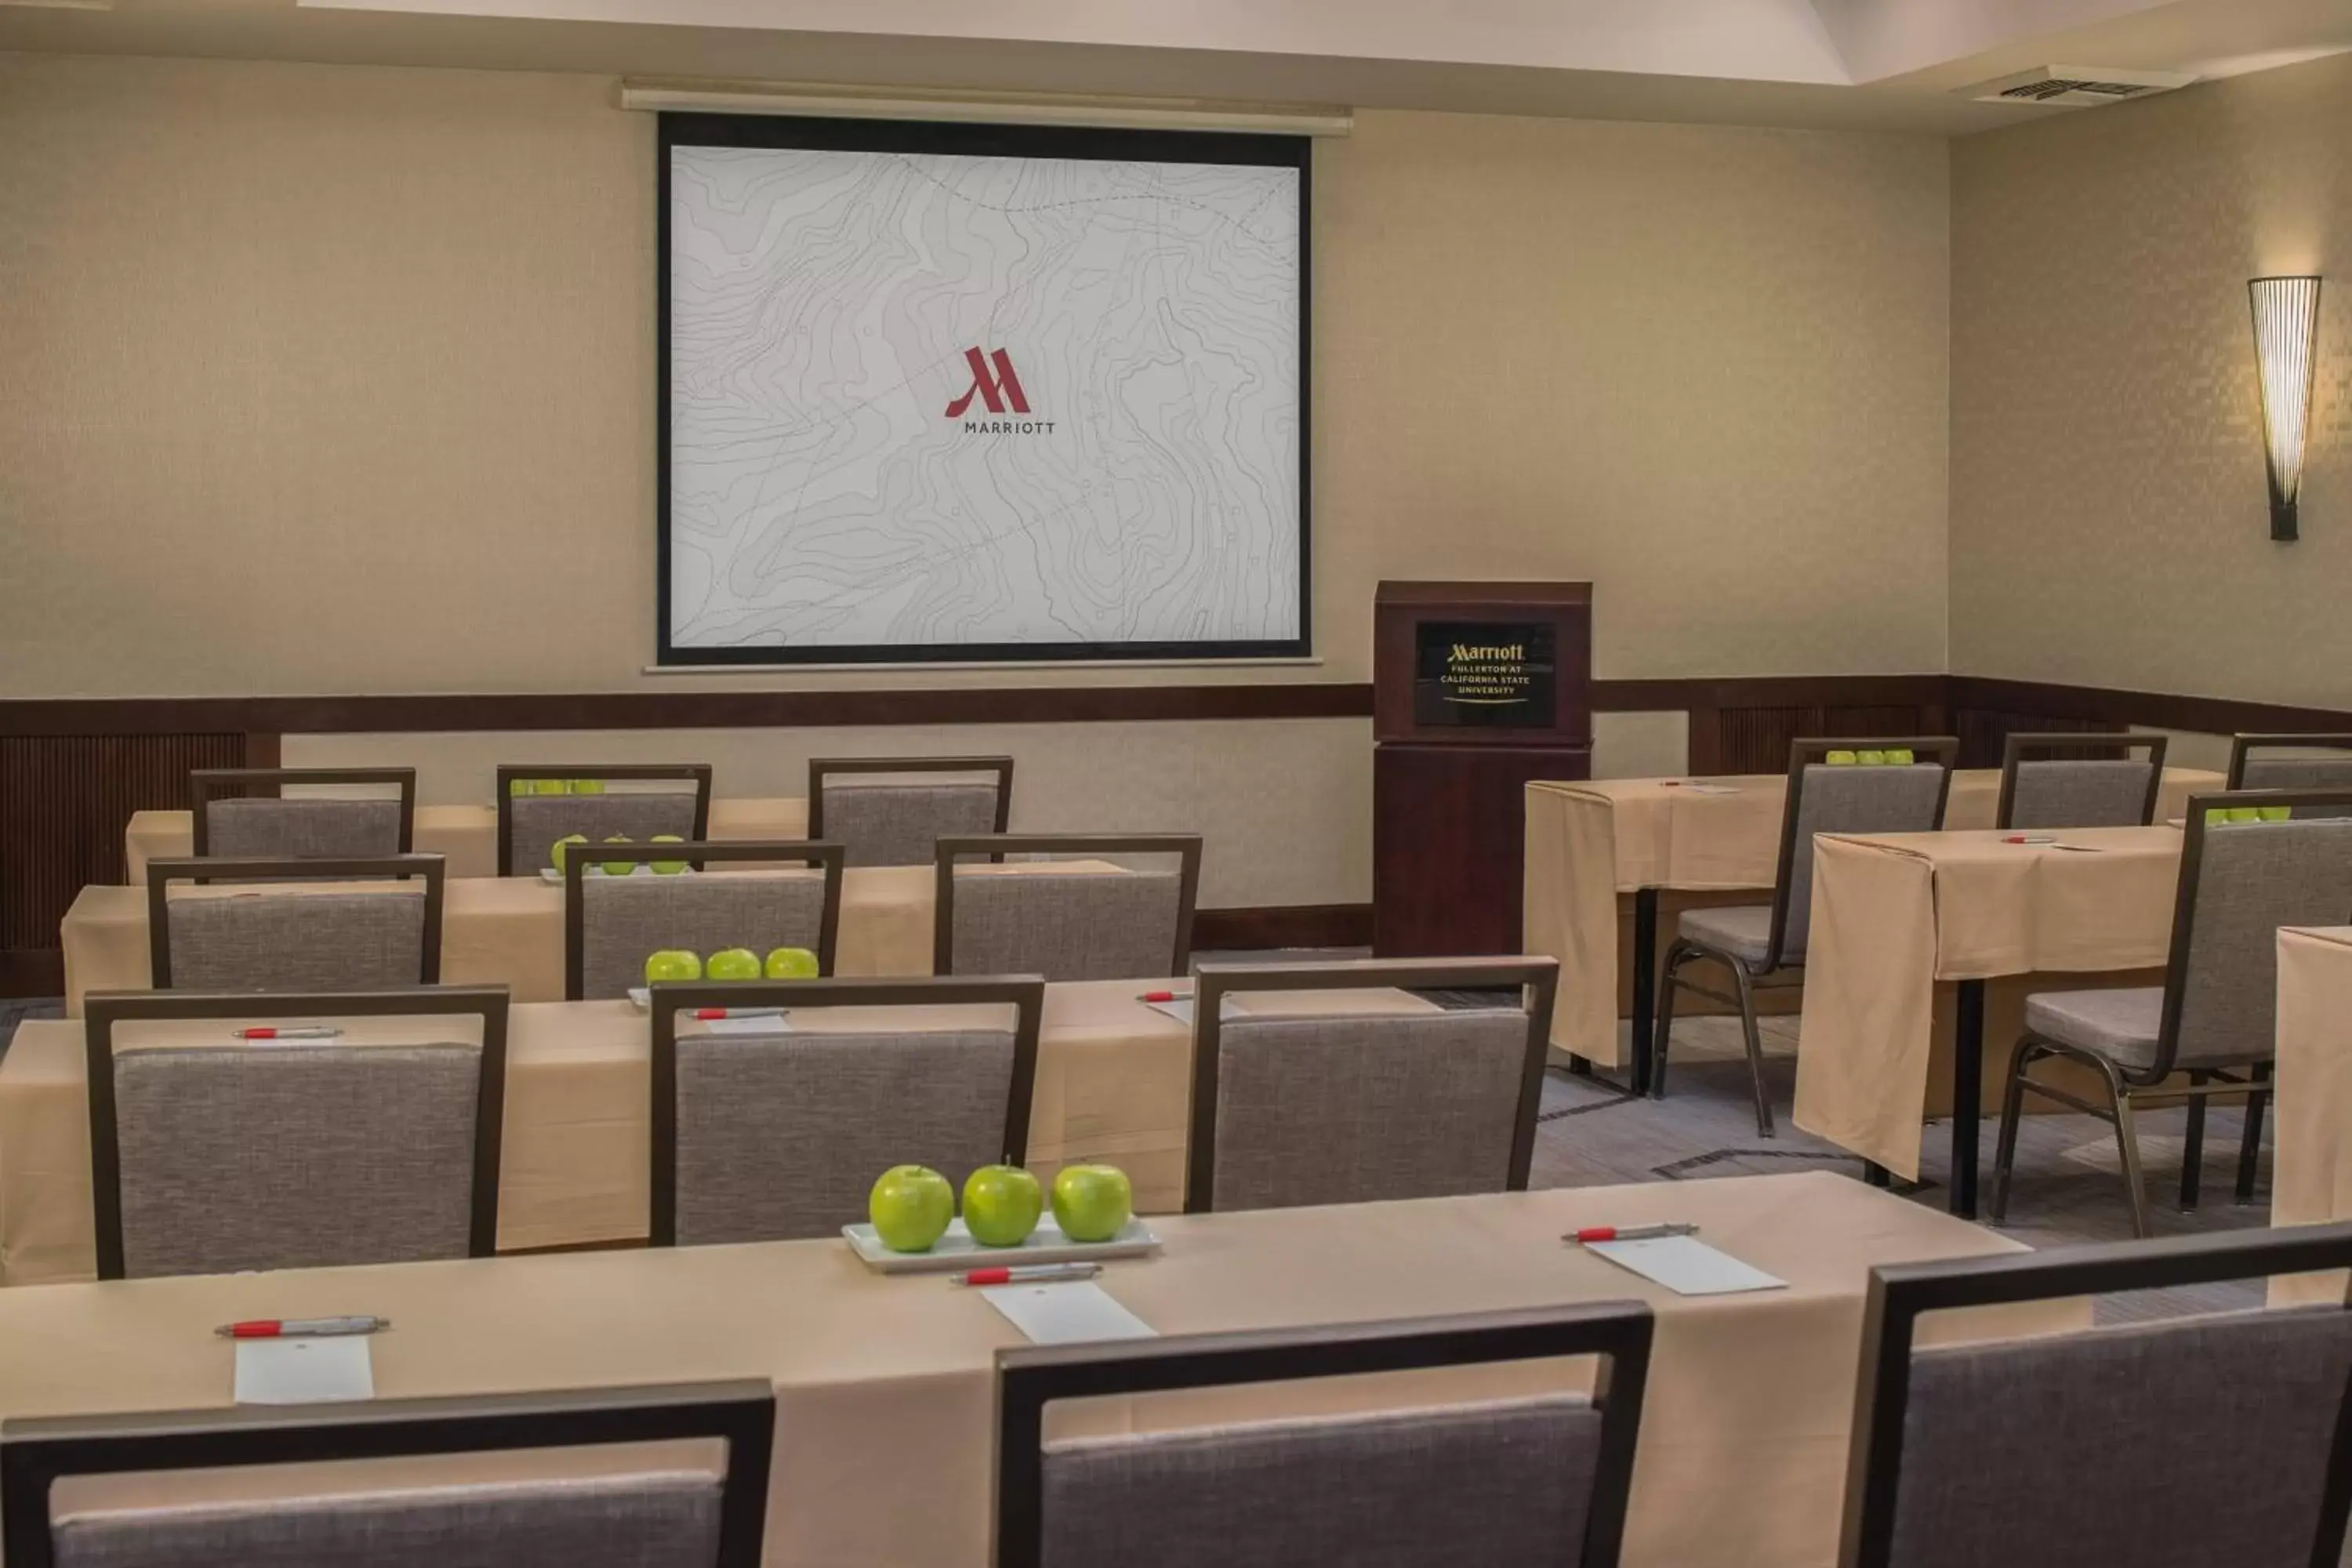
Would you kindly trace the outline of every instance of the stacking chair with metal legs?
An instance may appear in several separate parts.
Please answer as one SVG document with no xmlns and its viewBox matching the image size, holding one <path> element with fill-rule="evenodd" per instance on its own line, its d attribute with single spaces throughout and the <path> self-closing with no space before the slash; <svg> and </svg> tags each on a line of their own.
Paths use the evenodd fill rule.
<svg viewBox="0 0 2352 1568">
<path fill-rule="evenodd" d="M 641 842 L 665 834 L 688 842 L 707 839 L 714 770 L 708 763 L 656 763 L 652 764 L 499 765 L 496 771 L 497 875 L 533 877 L 554 866 L 553 845 L 576 833 L 595 845 L 617 837 Z"/>
<path fill-rule="evenodd" d="M 1877 1268 L 1870 1275 L 1839 1568 L 2336 1568 L 2343 1549 L 2352 1474 L 2352 1319 L 2340 1292 L 2316 1306 L 2205 1314 L 2007 1340 L 1969 1333 L 1965 1342 L 1923 1348 L 1915 1340 L 1924 1314 L 2254 1280 L 2352 1266 L 2352 1224 L 2223 1234 Z"/>
<path fill-rule="evenodd" d="M 2055 829 L 2151 824 L 2162 780 L 2168 740 L 2162 735 L 2012 732 L 2005 742 L 1996 825 L 2000 829 Z"/>
<path fill-rule="evenodd" d="M 414 848 L 415 769 L 241 768 L 193 770 L 189 777 L 193 852 L 196 857 L 265 858 L 357 858 L 410 854 Z M 299 788 L 371 789 L 375 794 L 286 796 L 280 792 L 289 785 Z M 250 789 L 268 790 L 266 795 L 246 795 Z"/>
<path fill-rule="evenodd" d="M 1683 913 L 1663 967 L 1652 1059 L 1651 1095 L 1662 1099 L 1678 988 L 1738 1010 L 1750 1068 L 1759 1136 L 1774 1137 L 1774 1120 L 1764 1079 L 1756 996 L 1759 986 L 1785 987 L 1800 983 L 1807 946 L 1813 869 L 1812 841 L 1817 834 L 1867 834 L 1935 831 L 1941 820 L 1958 742 L 1948 736 L 1877 740 L 1800 739 L 1792 742 L 1774 892 L 1770 904 L 1695 909 Z M 1699 959 L 1715 961 L 1728 971 L 1737 994 L 1727 996 L 1685 978 L 1684 966 Z M 1889 763 L 1832 763 L 1832 752 L 1907 752 L 1909 761 Z"/>
<path fill-rule="evenodd" d="M 2352 733 L 2276 734 L 2240 734 L 2233 737 L 2226 780 L 2228 790 L 2352 790 Z M 2322 808 L 2311 808 L 2297 815 L 2308 815 Z M 2339 808 L 2333 815 L 2352 815 Z"/>
<path fill-rule="evenodd" d="M 1612 1568 L 1619 1561 L 1651 1348 L 1653 1314 L 1636 1302 L 1554 1308 L 1349 1326 L 1000 1351 L 994 1544 L 995 1568 L 1191 1568 L 1210 1564 L 1381 1564 L 1385 1568 Z M 1256 1419 L 1099 1437 L 1047 1438 L 1046 1407 L 1061 1402 L 1181 1391 L 1192 1401 L 1228 1392 L 1246 1403 L 1256 1385 L 1582 1356 L 1599 1358 L 1592 1394 L 1545 1394 L 1286 1419 Z"/>
<path fill-rule="evenodd" d="M 443 856 L 412 854 L 365 858 L 157 858 L 146 867 L 151 983 L 158 990 L 289 992 L 369 991 L 438 981 L 446 868 Z M 250 884 L 192 889 L 175 898 L 171 888 L 178 882 Z M 299 886 L 315 882 L 335 883 L 328 889 Z"/>
<path fill-rule="evenodd" d="M 2187 1100 L 2189 1110 L 2183 1159 L 2183 1207 L 2195 1206 L 2206 1103 L 2215 1096 L 2243 1097 L 2248 1106 L 2238 1176 L 2239 1200 L 2252 1197 L 2274 1035 L 2277 931 L 2284 925 L 2341 925 L 2352 919 L 2352 821 L 2333 814 L 2352 810 L 2352 790 L 2296 792 L 2245 792 L 2193 797 L 2189 803 L 2165 984 L 2159 987 L 2037 993 L 2025 999 L 2025 1029 L 2008 1073 L 1989 1212 L 1994 1224 L 2006 1217 L 2024 1094 L 2029 1092 L 2108 1121 L 2115 1128 L 2137 1236 L 2151 1234 L 2134 1116 L 2143 1104 Z M 2101 1100 L 2091 1102 L 2032 1069 L 2052 1060 L 2073 1063 L 2095 1076 Z M 2210 814 L 2252 805 L 2294 811 L 2289 819 L 2216 823 Z"/>
<path fill-rule="evenodd" d="M 852 867 L 933 864 L 940 837 L 1006 833 L 1014 764 L 1012 756 L 812 758 L 807 768 L 809 837 L 844 844 Z"/>
<path fill-rule="evenodd" d="M 564 869 L 565 999 L 612 1001 L 644 984 L 646 958 L 657 951 L 678 948 L 703 956 L 720 949 L 745 948 L 762 957 L 777 948 L 802 947 L 816 958 L 820 976 L 834 973 L 845 860 L 841 845 L 817 842 L 684 842 L 601 846 L 593 854 L 567 855 Z M 703 874 L 730 864 L 750 863 L 759 868 Z M 635 874 L 642 865 L 657 868 L 649 874 Z"/>
<path fill-rule="evenodd" d="M 1200 835 L 1072 835 L 945 836 L 937 840 L 933 973 L 940 974 L 1039 973 L 1050 982 L 1178 976 L 1187 973 L 1202 844 Z M 1060 870 L 1028 868 L 1009 875 L 993 868 L 1007 856 L 1062 858 L 1076 862 Z M 959 862 L 982 857 L 992 864 L 964 868 Z M 1116 870 L 1086 861 L 1110 861 Z"/>
</svg>

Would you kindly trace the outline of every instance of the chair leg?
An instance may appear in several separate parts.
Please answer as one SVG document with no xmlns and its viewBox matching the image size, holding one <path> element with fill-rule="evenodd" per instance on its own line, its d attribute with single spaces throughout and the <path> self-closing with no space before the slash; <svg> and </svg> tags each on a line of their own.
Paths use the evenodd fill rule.
<svg viewBox="0 0 2352 1568">
<path fill-rule="evenodd" d="M 2201 1095 L 2191 1098 L 2188 1104 L 2180 1177 L 2180 1208 L 2182 1213 L 2193 1213 L 2199 1204 L 2207 1106 L 2207 1098 Z M 2196 1087 L 2207 1084 L 2211 1077 L 2209 1073 L 2193 1071 L 2188 1075 L 2190 1085 Z"/>
<path fill-rule="evenodd" d="M 1734 963 L 1730 967 L 1737 987 L 1745 1047 L 1751 1075 L 1759 1137 L 1767 1139 L 1777 1137 L 1765 1079 L 1759 1029 L 1752 982 L 1744 963 Z"/>
<path fill-rule="evenodd" d="M 2118 1084 L 2111 1081 L 2108 1088 L 2116 1110 L 2116 1127 L 2124 1177 L 2127 1186 L 2136 1238 L 2147 1240 L 2152 1234 L 2137 1131 L 2136 1114 L 2129 1099 Z"/>
<path fill-rule="evenodd" d="M 2250 1204 L 2253 1199 L 2258 1168 L 2263 1115 L 2270 1095 L 2266 1089 L 2248 1095 L 2244 1116 L 2244 1130 L 2240 1154 L 2235 1195 L 2238 1205 Z M 2271 1076 L 2271 1064 L 2266 1062 L 2254 1065 L 2251 1075 L 2256 1083 L 2267 1084 Z"/>
<path fill-rule="evenodd" d="M 1654 1100 L 1664 1099 L 1668 1047 L 1673 1026 L 1679 969 L 1695 952 L 1678 940 L 1668 951 L 1658 985 L 1655 1010 L 1654 1034 L 1651 1054 L 1649 1095 Z"/>
<path fill-rule="evenodd" d="M 2019 1132 L 2027 1068 L 2042 1054 L 2029 1039 L 2021 1041 L 2013 1055 L 2005 1086 L 1988 1211 L 1990 1224 L 2000 1225 L 2005 1223 Z"/>
</svg>

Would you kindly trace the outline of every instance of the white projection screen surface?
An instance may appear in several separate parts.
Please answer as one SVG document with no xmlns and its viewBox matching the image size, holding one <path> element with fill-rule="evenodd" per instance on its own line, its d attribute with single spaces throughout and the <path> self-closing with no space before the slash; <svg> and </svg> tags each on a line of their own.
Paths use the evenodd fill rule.
<svg viewBox="0 0 2352 1568">
<path fill-rule="evenodd" d="M 1309 653 L 1307 501 L 1308 143 L 1296 137 L 665 114 L 661 125 L 660 662 L 675 665 L 1298 657 Z"/>
</svg>

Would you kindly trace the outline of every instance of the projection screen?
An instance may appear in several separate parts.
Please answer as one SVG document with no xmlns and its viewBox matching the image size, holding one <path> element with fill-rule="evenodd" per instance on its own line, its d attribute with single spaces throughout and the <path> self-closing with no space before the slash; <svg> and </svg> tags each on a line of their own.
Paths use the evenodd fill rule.
<svg viewBox="0 0 2352 1568">
<path fill-rule="evenodd" d="M 1293 657 L 1309 652 L 1307 443 L 1308 142 L 1298 137 L 665 114 L 660 126 L 660 661 L 667 665 Z"/>
</svg>

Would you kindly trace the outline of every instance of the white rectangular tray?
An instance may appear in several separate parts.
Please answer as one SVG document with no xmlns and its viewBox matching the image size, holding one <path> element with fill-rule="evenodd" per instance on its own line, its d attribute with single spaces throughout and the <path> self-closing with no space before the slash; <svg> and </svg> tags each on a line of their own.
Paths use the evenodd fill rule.
<svg viewBox="0 0 2352 1568">
<path fill-rule="evenodd" d="M 1162 1243 L 1141 1219 L 1132 1217 L 1117 1236 L 1101 1243 L 1076 1243 L 1064 1237 L 1049 1213 L 1042 1217 L 1036 1230 L 1020 1247 L 984 1247 L 973 1241 L 961 1217 L 950 1222 L 948 1231 L 929 1251 L 917 1254 L 896 1253 L 881 1245 L 871 1224 L 845 1225 L 841 1232 L 855 1254 L 873 1270 L 888 1275 L 961 1271 L 983 1267 L 1031 1265 L 1061 1262 L 1100 1261 L 1150 1255 L 1159 1251 Z"/>
<path fill-rule="evenodd" d="M 666 873 L 656 872 L 651 863 L 638 863 L 628 874 L 634 877 L 660 875 L 689 876 L 698 874 L 690 865 L 678 872 Z M 540 878 L 546 884 L 561 887 L 564 880 L 564 873 L 552 866 L 540 868 Z M 583 875 L 592 878 L 610 875 L 602 869 L 601 862 L 591 861 Z"/>
</svg>

